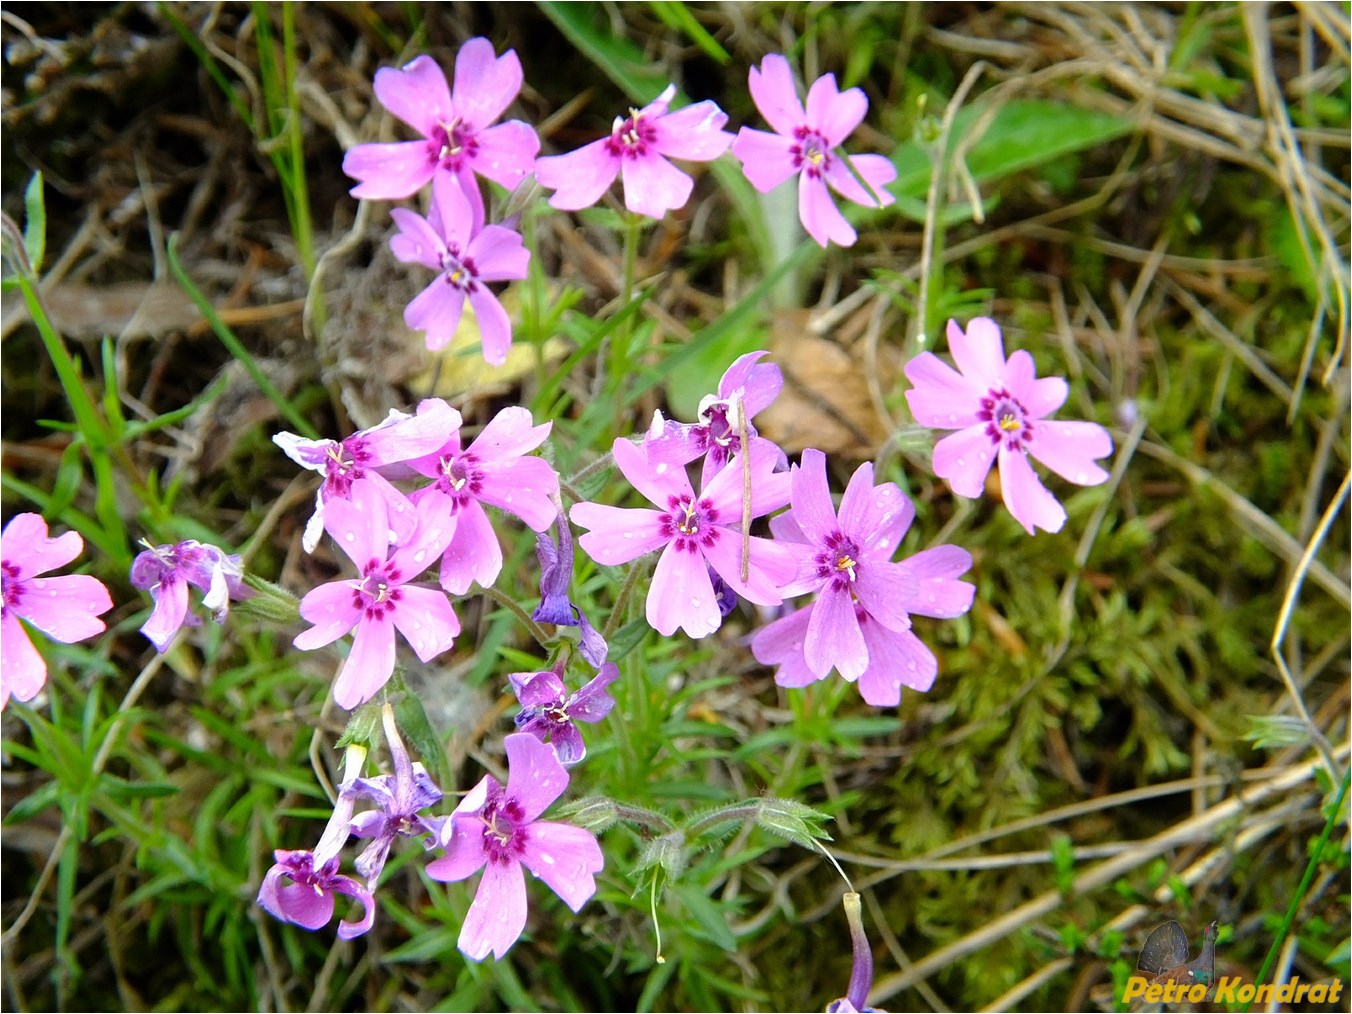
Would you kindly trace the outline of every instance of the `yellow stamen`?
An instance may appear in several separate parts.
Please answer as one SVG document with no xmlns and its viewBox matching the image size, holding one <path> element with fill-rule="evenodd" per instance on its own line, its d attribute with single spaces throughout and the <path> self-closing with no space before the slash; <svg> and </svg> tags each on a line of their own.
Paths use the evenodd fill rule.
<svg viewBox="0 0 1352 1014">
<path fill-rule="evenodd" d="M 1005 413 L 1000 418 L 998 425 L 1001 430 L 1007 432 L 1017 431 L 1021 424 L 1015 415 L 1011 413 Z"/>
</svg>

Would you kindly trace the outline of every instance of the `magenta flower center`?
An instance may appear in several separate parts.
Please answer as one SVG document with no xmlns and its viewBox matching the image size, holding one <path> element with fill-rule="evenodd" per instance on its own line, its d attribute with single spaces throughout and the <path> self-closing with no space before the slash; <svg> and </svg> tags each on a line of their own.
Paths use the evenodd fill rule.
<svg viewBox="0 0 1352 1014">
<path fill-rule="evenodd" d="M 463 508 L 470 499 L 477 499 L 483 483 L 484 473 L 478 465 L 477 455 L 467 453 L 439 459 L 441 476 L 437 482 L 437 488 L 455 501 L 457 510 Z"/>
<path fill-rule="evenodd" d="M 719 530 L 716 526 L 718 512 L 708 499 L 693 501 L 686 493 L 669 497 L 669 511 L 659 519 L 659 528 L 663 535 L 674 541 L 679 551 L 698 552 L 701 548 L 713 545 L 718 540 Z"/>
<path fill-rule="evenodd" d="M 443 277 L 447 284 L 466 292 L 473 292 L 477 286 L 477 269 L 472 259 L 460 256 L 457 250 L 450 248 L 441 254 L 440 259 Z"/>
<path fill-rule="evenodd" d="M 326 478 L 325 485 L 326 497 L 345 499 L 349 498 L 353 482 L 363 477 L 365 464 L 370 456 L 362 439 L 356 439 L 329 446 L 325 452 L 325 466 Z"/>
<path fill-rule="evenodd" d="M 459 169 L 464 162 L 474 159 L 478 151 L 478 143 L 474 130 L 457 117 L 449 123 L 439 123 L 433 128 L 429 141 L 434 157 L 443 167 L 454 171 Z"/>
<path fill-rule="evenodd" d="M 23 595 L 23 586 L 20 569 L 8 561 L 4 561 L 0 566 L 0 596 L 3 602 L 3 609 L 8 610 L 18 605 Z"/>
<path fill-rule="evenodd" d="M 641 117 L 639 111 L 631 109 L 631 117 L 616 127 L 606 144 L 607 153 L 613 157 L 637 158 L 646 154 L 647 146 L 655 142 L 657 132 L 652 124 Z"/>
<path fill-rule="evenodd" d="M 829 169 L 832 161 L 830 146 L 819 132 L 809 127 L 801 126 L 794 130 L 795 143 L 789 148 L 796 169 L 807 173 L 809 177 L 819 178 Z"/>
<path fill-rule="evenodd" d="M 480 820 L 484 823 L 483 842 L 484 850 L 490 862 L 502 864 L 519 860 L 528 841 L 528 824 L 523 819 L 523 813 L 517 802 L 512 799 L 489 800 L 480 813 Z"/>
<path fill-rule="evenodd" d="M 826 537 L 822 549 L 815 555 L 814 560 L 818 577 L 829 582 L 835 590 L 845 590 L 857 580 L 861 555 L 858 545 L 851 538 L 836 530 Z"/>
<path fill-rule="evenodd" d="M 365 576 L 354 586 L 353 605 L 362 610 L 367 619 L 380 620 L 392 611 L 402 597 L 402 591 L 399 586 L 401 575 L 397 568 L 386 562 L 373 561 L 365 568 Z"/>
<path fill-rule="evenodd" d="M 985 431 L 994 446 L 1002 444 L 1010 451 L 1023 450 L 1026 444 L 1033 439 L 1033 428 L 1023 405 L 1006 390 L 1002 389 L 992 389 L 981 400 L 977 416 L 986 424 Z"/>
</svg>

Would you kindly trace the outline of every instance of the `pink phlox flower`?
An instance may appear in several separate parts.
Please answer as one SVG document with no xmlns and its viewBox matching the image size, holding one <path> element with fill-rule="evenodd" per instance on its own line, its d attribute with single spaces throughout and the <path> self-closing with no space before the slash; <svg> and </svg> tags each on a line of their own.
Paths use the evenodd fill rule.
<svg viewBox="0 0 1352 1014">
<path fill-rule="evenodd" d="M 414 492 L 410 498 L 417 504 L 434 495 L 441 497 L 456 517 L 455 533 L 442 558 L 440 577 L 442 587 L 456 596 L 466 593 L 473 581 L 490 588 L 502 569 L 501 547 L 482 504 L 490 504 L 515 515 L 537 532 L 546 530 L 556 517 L 554 502 L 559 490 L 558 475 L 545 459 L 527 454 L 545 441 L 553 423 L 534 424 L 530 411 L 514 405 L 500 411 L 468 446 L 462 449 L 458 432 L 436 451 L 409 463 L 422 475 L 436 480 L 432 484 Z"/>
<path fill-rule="evenodd" d="M 427 874 L 441 881 L 461 881 L 483 868 L 483 876 L 459 935 L 458 948 L 473 960 L 481 960 L 491 952 L 500 959 L 519 937 L 526 924 L 527 904 L 523 866 L 553 889 L 574 913 L 596 892 L 594 875 L 604 867 L 603 855 L 594 836 L 580 827 L 537 819 L 565 790 L 570 777 L 552 748 L 529 734 L 515 733 L 504 739 L 509 768 L 506 788 L 487 775 L 462 801 L 443 826 L 443 842 L 447 855 L 428 864 Z"/>
<path fill-rule="evenodd" d="M 355 861 L 355 867 L 371 887 L 377 883 L 395 838 L 431 835 L 424 843 L 429 849 L 439 842 L 442 822 L 439 818 L 421 816 L 418 812 L 441 801 L 443 794 L 420 762 L 412 762 L 395 725 L 392 710 L 387 704 L 382 710 L 382 721 L 394 768 L 393 774 L 353 779 L 351 791 L 354 798 L 373 801 L 377 808 L 357 815 L 350 824 L 353 836 L 372 839 Z"/>
<path fill-rule="evenodd" d="M 389 144 L 373 143 L 353 147 L 344 157 L 342 171 L 361 182 L 350 193 L 362 199 L 401 199 L 413 195 L 440 170 L 455 177 L 473 201 L 483 202 L 474 175 L 479 174 L 512 191 L 532 171 L 540 143 L 532 127 L 516 119 L 493 126 L 520 92 L 523 76 L 519 60 L 512 49 L 496 58 L 492 44 L 484 38 L 472 38 L 457 53 L 452 91 L 441 68 L 428 55 L 419 56 L 401 69 L 383 68 L 377 71 L 374 84 L 376 97 L 389 112 L 423 136 L 421 140 Z"/>
<path fill-rule="evenodd" d="M 650 624 L 666 637 L 681 627 L 693 638 L 705 637 L 719 627 L 723 618 L 710 575 L 710 568 L 738 595 L 760 605 L 776 605 L 783 600 L 778 589 L 795 575 L 800 554 L 797 548 L 755 536 L 749 539 L 748 580 L 741 580 L 742 552 L 743 480 L 740 454 L 696 496 L 683 466 L 649 459 L 644 450 L 627 440 L 616 439 L 613 449 L 615 463 L 631 484 L 659 509 L 627 509 L 587 502 L 574 505 L 571 520 L 590 531 L 579 538 L 579 544 L 599 564 L 618 565 L 660 548 L 664 549 L 656 564 L 645 611 Z M 789 496 L 789 474 L 774 472 L 779 449 L 759 438 L 749 447 L 751 479 L 751 518 L 762 516 L 786 504 Z"/>
<path fill-rule="evenodd" d="M 759 436 L 750 420 L 774 401 L 783 387 L 782 371 L 776 364 L 757 362 L 768 352 L 756 351 L 742 356 L 732 363 L 719 382 L 717 393 L 705 396 L 700 403 L 697 423 L 686 424 L 664 419 L 658 411 L 644 440 L 645 449 L 652 460 L 684 464 L 703 456 L 702 485 L 706 485 L 741 449 L 740 431 L 744 420 L 748 439 Z M 781 455 L 781 468 L 787 468 L 787 462 Z"/>
<path fill-rule="evenodd" d="M 47 666 L 19 621 L 21 617 L 56 641 L 71 643 L 90 638 L 105 630 L 105 622 L 96 618 L 113 607 L 106 587 L 93 576 L 73 575 L 50 577 L 40 576 L 72 562 L 83 550 L 83 538 L 73 530 L 49 539 L 46 521 L 36 513 L 15 514 L 0 533 L 0 669 L 0 709 L 7 705 L 11 695 L 22 702 L 34 698 L 46 682 Z"/>
<path fill-rule="evenodd" d="M 561 763 L 568 767 L 584 759 L 587 750 L 577 722 L 597 723 L 608 715 L 616 703 L 607 689 L 619 676 L 618 667 L 611 662 L 601 666 L 597 675 L 578 690 L 569 694 L 559 674 L 552 671 L 513 673 L 507 676 L 522 708 L 515 718 L 516 729 L 551 744 Z"/>
<path fill-rule="evenodd" d="M 203 604 L 212 613 L 216 623 L 223 623 L 227 615 L 230 601 L 251 597 L 252 591 L 244 585 L 240 557 L 236 554 L 227 554 L 218 548 L 191 539 L 174 544 L 151 546 L 135 558 L 130 573 L 131 584 L 136 588 L 149 591 L 155 603 L 153 611 L 141 630 L 160 652 L 165 651 L 173 637 L 182 626 L 198 626 L 201 620 L 188 612 L 188 585 L 195 586 L 204 593 Z"/>
<path fill-rule="evenodd" d="M 806 108 L 800 103 L 788 61 L 782 55 L 771 54 L 749 72 L 749 87 L 756 106 L 776 133 L 741 127 L 731 150 L 742 163 L 746 178 L 762 193 L 770 192 L 795 174 L 799 176 L 799 215 L 805 229 L 822 248 L 832 241 L 842 246 L 852 245 L 858 236 L 836 206 L 829 190 L 865 207 L 887 206 L 895 199 L 884 188 L 896 178 L 896 169 L 888 159 L 878 155 L 855 155 L 846 159 L 834 150 L 858 127 L 867 111 L 868 100 L 858 87 L 839 93 L 833 73 L 818 78 L 808 91 Z M 865 181 L 867 188 L 856 179 L 855 173 Z"/>
<path fill-rule="evenodd" d="M 512 341 L 511 324 L 507 312 L 486 283 L 526 278 L 529 255 L 519 234 L 498 224 L 475 228 L 468 200 L 453 177 L 440 173 L 435 177 L 429 219 L 407 209 L 396 208 L 390 212 L 400 231 L 391 241 L 391 249 L 401 262 L 422 264 L 440 274 L 406 306 L 403 319 L 410 329 L 425 331 L 427 348 L 438 350 L 451 340 L 461 320 L 466 299 L 473 309 L 481 333 L 484 358 L 492 365 L 503 365 Z"/>
<path fill-rule="evenodd" d="M 712 161 L 726 151 L 734 138 L 722 129 L 728 117 L 714 102 L 705 100 L 668 113 L 669 105 L 676 92 L 672 84 L 640 111 L 631 108 L 628 118 L 616 118 L 610 135 L 565 155 L 538 158 L 535 175 L 542 186 L 556 191 L 548 203 L 561 210 L 575 210 L 596 204 L 619 175 L 623 180 L 626 207 L 633 212 L 660 219 L 667 211 L 685 206 L 693 187 L 693 179 L 666 160 L 672 158 L 698 162 Z"/>
<path fill-rule="evenodd" d="M 307 439 L 288 432 L 275 433 L 273 440 L 293 461 L 324 476 L 324 481 L 316 495 L 316 510 L 307 523 L 302 540 L 306 552 L 313 552 L 323 530 L 325 505 L 331 500 L 348 500 L 354 483 L 362 479 L 370 480 L 386 504 L 386 511 L 395 538 L 406 538 L 413 521 L 407 500 L 382 474 L 388 467 L 428 453 L 441 446 L 460 427 L 460 413 L 440 399 L 423 403 L 416 417 L 392 409 L 386 419 L 372 428 L 354 433 L 340 441 Z"/>
<path fill-rule="evenodd" d="M 1032 535 L 1037 528 L 1058 532 L 1067 518 L 1063 507 L 1038 479 L 1027 460 L 1029 455 L 1068 481 L 1085 487 L 1105 482 L 1109 474 L 1094 461 L 1113 453 L 1113 441 L 1105 428 L 1092 422 L 1047 420 L 1066 400 L 1069 386 L 1062 377 L 1036 378 L 1034 361 L 1028 352 L 1020 349 L 1005 359 L 1001 330 L 992 319 L 974 318 L 965 333 L 953 320 L 948 325 L 949 346 L 959 369 L 955 371 L 932 353 L 921 353 L 906 364 L 905 374 L 914 387 L 905 393 L 913 415 L 922 426 L 959 431 L 941 439 L 934 448 L 933 468 L 960 497 L 980 498 L 989 470 L 998 461 L 1003 499 L 1014 518 Z"/>
<path fill-rule="evenodd" d="M 312 931 L 322 928 L 331 920 L 335 909 L 335 895 L 345 895 L 359 900 L 364 908 L 363 918 L 359 922 L 343 921 L 339 923 L 338 936 L 343 939 L 350 939 L 368 932 L 372 926 L 375 913 L 373 896 L 367 888 L 355 879 L 339 873 L 339 853 L 351 834 L 351 819 L 356 797 L 345 784 L 322 836 L 314 850 L 274 850 L 275 862 L 263 879 L 257 898 L 258 904 L 275 917 Z"/>
<path fill-rule="evenodd" d="M 419 576 L 444 552 L 456 526 L 442 498 L 427 498 L 412 509 L 415 523 L 409 538 L 391 547 L 384 499 L 367 479 L 353 484 L 349 500 L 333 500 L 326 506 L 325 529 L 359 570 L 360 578 L 330 582 L 309 592 L 300 603 L 300 617 L 315 625 L 294 638 L 295 647 L 308 650 L 327 645 L 355 628 L 353 646 L 334 683 L 334 700 L 347 711 L 371 698 L 391 677 L 395 662 L 395 629 L 401 633 L 423 663 L 451 647 L 461 628 L 447 596 L 440 590 L 409 583 Z"/>
<path fill-rule="evenodd" d="M 841 503 L 838 518 L 830 500 L 825 471 L 825 455 L 809 448 L 792 472 L 793 510 L 771 521 L 775 539 L 802 543 L 811 548 L 795 579 L 783 589 L 786 596 L 818 591 L 814 602 L 764 627 L 752 637 L 752 652 L 761 663 L 779 666 L 775 682 L 788 687 L 804 686 L 825 677 L 835 667 L 846 680 L 857 681 L 864 700 L 874 706 L 896 706 L 903 686 L 923 692 L 933 686 L 938 660 L 910 629 L 910 614 L 951 618 L 969 610 L 975 587 L 955 579 L 971 567 L 970 553 L 953 546 L 933 547 L 898 563 L 891 560 L 914 517 L 914 507 L 892 482 L 873 486 L 873 466 L 866 462 L 853 475 Z"/>
</svg>

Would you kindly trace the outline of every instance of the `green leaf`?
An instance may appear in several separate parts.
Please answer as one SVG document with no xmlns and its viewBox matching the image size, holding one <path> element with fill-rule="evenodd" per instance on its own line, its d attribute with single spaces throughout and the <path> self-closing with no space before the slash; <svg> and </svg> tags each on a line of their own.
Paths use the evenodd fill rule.
<svg viewBox="0 0 1352 1014">
<path fill-rule="evenodd" d="M 706 897 L 701 888 L 695 885 L 672 885 L 672 892 L 679 898 L 700 928 L 708 936 L 711 941 L 727 952 L 736 952 L 737 942 L 720 910 Z"/>
<path fill-rule="evenodd" d="M 413 752 L 436 777 L 439 785 L 446 786 L 453 785 L 453 774 L 449 769 L 443 744 L 433 728 L 419 696 L 411 692 L 403 695 L 393 706 L 398 727 L 409 740 L 413 748 Z"/>
<path fill-rule="evenodd" d="M 650 0 L 649 5 L 663 23 L 673 30 L 682 32 L 705 53 L 721 64 L 726 65 L 731 62 L 731 56 L 699 23 L 681 0 Z"/>
<path fill-rule="evenodd" d="M 33 276 L 38 277 L 44 259 L 46 226 L 45 207 L 42 172 L 35 172 L 25 191 L 24 199 L 26 219 L 24 229 L 24 244 Z"/>
<path fill-rule="evenodd" d="M 615 37 L 608 26 L 598 24 L 594 14 L 597 8 L 590 4 L 568 3 L 557 0 L 537 0 L 537 6 L 574 45 L 585 56 L 635 103 L 646 104 L 658 95 L 669 83 L 664 67 L 648 59 L 639 48 L 626 39 Z"/>
</svg>

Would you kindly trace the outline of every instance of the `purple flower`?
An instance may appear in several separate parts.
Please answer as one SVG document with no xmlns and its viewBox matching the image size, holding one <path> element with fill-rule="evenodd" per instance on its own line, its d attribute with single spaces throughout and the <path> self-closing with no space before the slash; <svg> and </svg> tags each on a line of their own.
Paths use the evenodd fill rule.
<svg viewBox="0 0 1352 1014">
<path fill-rule="evenodd" d="M 631 109 L 628 119 L 615 118 L 611 135 L 564 155 L 540 158 L 536 164 L 536 178 L 542 186 L 556 191 L 548 203 L 561 210 L 574 210 L 591 206 L 603 196 L 619 174 L 623 179 L 626 206 L 633 212 L 660 219 L 667 211 L 684 206 L 693 187 L 693 179 L 667 161 L 667 157 L 699 162 L 711 161 L 728 149 L 733 135 L 722 130 L 728 116 L 712 101 L 703 101 L 669 113 L 668 108 L 676 90 L 673 84 L 642 110 Z"/>
<path fill-rule="evenodd" d="M 906 364 L 905 373 L 914 387 L 905 394 L 916 421 L 931 428 L 958 430 L 938 442 L 934 450 L 934 469 L 958 495 L 971 498 L 981 497 L 988 472 L 998 459 L 1004 501 L 1014 518 L 1032 535 L 1037 527 L 1055 533 L 1063 526 L 1067 514 L 1053 495 L 1041 484 L 1026 458 L 1030 455 L 1066 480 L 1084 486 L 1102 484 L 1109 476 L 1094 460 L 1112 454 L 1113 441 L 1104 427 L 1085 421 L 1045 421 L 1069 395 L 1066 380 L 1056 377 L 1037 379 L 1032 355 L 1021 349 L 1005 359 L 1001 331 L 994 321 L 983 317 L 971 321 L 965 334 L 955 321 L 948 322 L 949 347 L 959 368 L 957 373 L 931 353 L 922 353 Z"/>
<path fill-rule="evenodd" d="M 552 745 L 561 763 L 569 767 L 585 758 L 586 748 L 576 722 L 597 723 L 607 716 L 615 704 L 607 689 L 619 676 L 618 667 L 611 663 L 602 666 L 596 676 L 576 692 L 569 694 L 559 674 L 549 671 L 510 674 L 508 678 L 522 708 L 514 720 L 518 729 Z"/>
<path fill-rule="evenodd" d="M 910 614 L 952 618 L 969 610 L 975 587 L 954 579 L 971 567 L 971 555 L 956 546 L 938 546 L 898 563 L 890 561 L 914 516 L 914 507 L 892 482 L 874 487 L 872 463 L 865 463 L 855 472 L 843 497 L 838 518 L 828 492 L 824 454 L 809 448 L 792 472 L 793 511 L 771 521 L 776 539 L 803 543 L 811 548 L 795 580 L 783 589 L 786 597 L 818 589 L 817 601 L 762 628 L 752 639 L 752 652 L 760 663 L 780 666 L 775 682 L 788 687 L 803 686 L 825 677 L 835 667 L 845 679 L 858 682 L 863 700 L 877 707 L 898 705 L 902 685 L 921 692 L 930 689 L 938 669 L 934 656 L 910 630 Z"/>
<path fill-rule="evenodd" d="M 482 505 L 491 504 L 519 517 L 536 532 L 546 530 L 557 515 L 553 499 L 558 493 L 558 476 L 544 459 L 526 455 L 546 439 L 553 423 L 534 425 L 530 411 L 516 406 L 502 409 L 464 450 L 457 432 L 438 449 L 409 463 L 415 471 L 436 481 L 411 495 L 417 505 L 435 494 L 444 500 L 455 517 L 455 531 L 442 559 L 440 581 L 443 588 L 455 595 L 465 594 L 476 579 L 483 588 L 493 585 L 502 567 L 501 547 Z"/>
<path fill-rule="evenodd" d="M 217 623 L 223 623 L 228 611 L 230 599 L 241 600 L 253 594 L 243 583 L 240 556 L 223 552 L 218 548 L 189 539 L 176 544 L 151 547 L 137 556 L 131 568 L 130 579 L 133 586 L 150 592 L 156 606 L 141 630 L 160 652 L 165 651 L 173 637 L 183 625 L 198 626 L 201 620 L 188 612 L 187 585 L 193 585 L 204 593 L 203 605 L 212 612 Z"/>
<path fill-rule="evenodd" d="M 423 401 L 416 416 L 392 410 L 384 421 L 367 430 L 357 432 L 340 441 L 307 439 L 288 432 L 275 433 L 273 440 L 294 462 L 324 475 L 324 481 L 316 495 L 316 510 L 307 524 L 302 542 L 306 552 L 313 552 L 324 528 L 324 512 L 327 501 L 348 499 L 354 483 L 362 479 L 370 480 L 385 501 L 387 514 L 398 538 L 406 536 L 412 523 L 407 499 L 386 480 L 379 470 L 428 453 L 443 445 L 460 426 L 461 415 L 442 400 Z"/>
<path fill-rule="evenodd" d="M 720 626 L 722 617 L 710 576 L 710 567 L 740 596 L 760 605 L 776 605 L 783 600 L 778 588 L 794 576 L 798 558 L 795 548 L 751 536 L 747 581 L 741 578 L 743 538 L 740 528 L 743 512 L 743 480 L 740 454 L 696 496 L 683 467 L 649 459 L 643 450 L 623 438 L 615 440 L 614 460 L 626 479 L 660 509 L 623 509 L 595 503 L 578 503 L 571 510 L 572 521 L 591 530 L 578 539 L 583 549 L 597 562 L 615 566 L 662 547 L 648 594 L 646 612 L 649 623 L 666 637 L 681 627 L 693 638 L 705 637 Z M 766 440 L 751 441 L 751 518 L 759 517 L 786 504 L 789 494 L 789 475 L 773 472 L 779 451 Z"/>
<path fill-rule="evenodd" d="M 481 332 L 484 357 L 492 365 L 503 365 L 512 340 L 510 319 L 501 303 L 485 283 L 526 278 L 529 255 L 518 233 L 499 225 L 488 225 L 476 230 L 469 202 L 453 176 L 438 172 L 433 181 L 433 197 L 428 219 L 401 207 L 390 212 L 400 231 L 391 241 L 391 248 L 400 262 L 421 264 L 440 273 L 434 281 L 409 303 L 403 314 L 408 328 L 425 331 L 427 348 L 435 351 L 450 342 L 459 324 L 467 298 L 474 311 Z"/>
<path fill-rule="evenodd" d="M 592 627 L 584 612 L 571 601 L 569 594 L 573 571 L 573 540 L 566 513 L 562 509 L 561 501 L 554 500 L 557 513 L 554 527 L 557 533 L 557 543 L 545 532 L 538 533 L 536 552 L 541 568 L 541 601 L 531 615 L 536 622 L 580 627 L 579 651 L 593 667 L 600 667 L 605 663 L 608 653 L 608 646 L 603 636 Z"/>
<path fill-rule="evenodd" d="M 430 180 L 438 168 L 456 177 L 472 200 L 480 200 L 475 172 L 512 191 L 531 172 L 540 143 L 533 129 L 517 119 L 492 127 L 519 93 L 524 75 L 514 50 L 496 58 L 492 44 L 482 37 L 468 40 L 456 56 L 453 93 L 440 67 L 429 56 L 420 56 L 401 69 L 383 68 L 376 73 L 374 87 L 377 99 L 392 114 L 422 135 L 423 140 L 386 144 L 363 144 L 346 152 L 342 171 L 361 182 L 350 193 L 362 199 L 399 199 L 409 197 Z"/>
<path fill-rule="evenodd" d="M 414 510 L 415 527 L 409 538 L 391 548 L 384 500 L 367 480 L 352 485 L 351 499 L 329 502 L 324 527 L 359 569 L 359 579 L 330 582 L 309 592 L 300 603 L 300 616 L 315 625 L 298 635 L 292 643 L 303 651 L 327 645 L 356 627 L 352 648 L 334 683 L 334 700 L 347 711 L 371 698 L 391 677 L 395 661 L 394 634 L 396 627 L 424 663 L 450 647 L 461 628 L 448 599 L 442 591 L 407 583 L 421 574 L 445 549 L 456 526 L 441 498 L 424 499 Z"/>
<path fill-rule="evenodd" d="M 818 78 L 808 91 L 806 110 L 799 101 L 788 61 L 781 54 L 766 55 L 760 69 L 751 68 L 748 82 L 755 104 L 776 133 L 741 128 L 731 149 L 741 162 L 747 178 L 762 194 L 774 189 L 793 175 L 799 175 L 799 215 L 805 230 L 824 248 L 830 240 L 842 246 L 852 245 L 858 236 L 836 206 L 827 187 L 851 201 L 869 207 L 890 205 L 894 198 L 883 188 L 896 178 L 896 169 L 888 159 L 878 155 L 859 155 L 846 158 L 833 151 L 858 127 L 868 109 L 867 99 L 859 87 L 838 92 L 833 73 Z M 867 188 L 856 179 L 855 172 L 867 183 Z"/>
<path fill-rule="evenodd" d="M 458 948 L 473 960 L 482 960 L 490 951 L 500 959 L 525 929 L 527 910 L 523 865 L 552 888 L 575 913 L 595 892 L 594 874 L 603 869 L 604 858 L 593 834 L 568 824 L 539 821 L 538 817 L 566 788 L 569 776 L 552 749 L 532 736 L 518 733 L 504 739 L 510 772 L 505 789 L 488 775 L 463 800 L 443 826 L 443 843 L 448 855 L 427 865 L 427 874 L 441 881 L 461 881 L 482 868 L 485 872 L 459 935 Z"/>
<path fill-rule="evenodd" d="M 381 775 L 370 779 L 358 778 L 351 783 L 351 794 L 356 798 L 370 799 L 378 808 L 358 814 L 351 822 L 351 831 L 356 837 L 372 839 L 354 863 L 357 870 L 372 887 L 378 880 L 395 837 L 417 837 L 428 833 L 436 840 L 440 838 L 441 821 L 436 818 L 425 818 L 418 815 L 419 811 L 440 801 L 444 797 L 421 763 L 412 763 L 394 722 L 393 709 L 386 703 L 382 708 L 382 723 L 395 770 L 393 775 Z"/>
<path fill-rule="evenodd" d="M 757 362 L 768 352 L 756 351 L 742 356 L 732 363 L 720 380 L 716 394 L 706 396 L 699 405 L 699 423 L 684 424 L 664 419 L 657 413 L 643 443 L 650 459 L 683 465 L 703 455 L 702 485 L 707 485 L 711 480 L 741 448 L 740 430 L 743 422 L 749 439 L 758 435 L 750 420 L 774 401 L 783 386 L 782 372 L 777 365 Z"/>
<path fill-rule="evenodd" d="M 863 926 L 860 897 L 855 891 L 849 891 L 844 896 L 844 904 L 850 929 L 852 949 L 852 971 L 846 996 L 831 1001 L 826 1008 L 827 1014 L 888 1014 L 882 1009 L 868 1006 L 867 997 L 873 981 L 873 961 L 871 949 Z"/>
<path fill-rule="evenodd" d="M 92 576 L 68 575 L 44 578 L 39 576 L 73 561 L 83 549 L 83 538 L 74 531 L 49 539 L 46 521 L 36 513 L 22 513 L 12 517 L 0 535 L 0 671 L 0 709 L 7 705 L 11 695 L 21 701 L 32 700 L 46 682 L 47 668 L 19 620 L 24 619 L 54 640 L 69 643 L 84 640 L 104 631 L 106 623 L 96 618 L 113 607 L 105 585 Z"/>
</svg>

